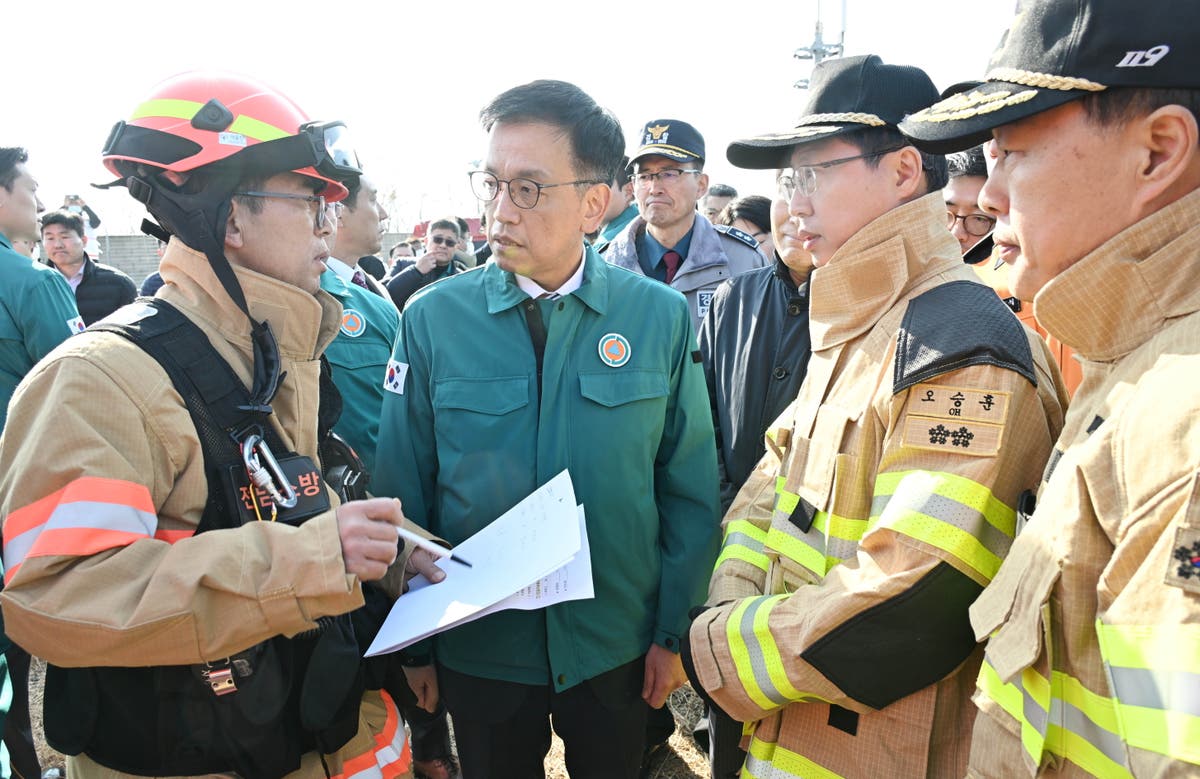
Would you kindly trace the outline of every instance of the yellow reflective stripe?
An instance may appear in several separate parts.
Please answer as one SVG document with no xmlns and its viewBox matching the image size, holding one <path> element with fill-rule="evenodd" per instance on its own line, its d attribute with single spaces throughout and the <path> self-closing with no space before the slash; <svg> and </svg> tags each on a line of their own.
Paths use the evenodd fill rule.
<svg viewBox="0 0 1200 779">
<path fill-rule="evenodd" d="M 742 534 L 752 539 L 756 539 L 760 543 L 765 540 L 767 531 L 749 520 L 742 519 L 738 520 L 732 520 L 726 524 L 724 531 L 724 536 L 727 540 L 732 534 Z"/>
<path fill-rule="evenodd" d="M 726 524 L 722 549 L 715 564 L 714 569 L 719 567 L 728 560 L 740 560 L 766 572 L 769 568 L 769 559 L 762 551 L 767 532 L 748 520 L 733 520 Z"/>
<path fill-rule="evenodd" d="M 1015 528 L 1015 513 L 994 498 L 987 487 L 959 476 L 942 472 L 909 471 L 880 474 L 876 482 L 870 526 L 887 528 L 943 550 L 974 570 L 987 582 L 994 576 L 1012 541 Z"/>
<path fill-rule="evenodd" d="M 1010 537 L 1015 536 L 1016 520 L 1016 511 L 994 496 L 989 488 L 973 480 L 947 472 L 920 471 L 884 472 L 877 476 L 874 492 L 876 496 L 894 494 L 896 486 L 905 479 L 914 476 L 922 476 L 931 477 L 936 480 L 936 493 L 976 510 L 990 524 L 1001 532 Z"/>
<path fill-rule="evenodd" d="M 1103 657 L 1108 664 L 1127 667 L 1182 671 L 1200 674 L 1200 624 L 1149 625 L 1108 625 L 1097 619 L 1096 627 Z"/>
<path fill-rule="evenodd" d="M 1124 764 L 1124 747 L 1118 734 L 1116 714 L 1111 700 L 1088 689 L 1073 677 L 1058 671 L 1052 673 L 1052 683 L 1033 669 L 1025 668 L 1018 683 L 1002 683 L 986 656 L 978 680 L 978 688 L 983 695 L 995 702 L 1021 725 L 1022 745 L 1035 764 L 1041 765 L 1044 752 L 1069 760 L 1095 776 L 1128 779 L 1132 774 Z"/>
<path fill-rule="evenodd" d="M 1200 665 L 1200 624 L 1109 625 L 1097 620 L 1096 627 L 1102 656 L 1113 686 L 1121 735 L 1132 746 L 1195 764 L 1200 764 L 1200 674 L 1196 670 Z"/>
<path fill-rule="evenodd" d="M 164 117 L 185 120 L 191 120 L 204 104 L 193 101 L 163 98 L 146 101 L 136 108 L 130 118 L 131 121 L 143 118 Z M 263 121 L 244 115 L 238 115 L 226 131 L 242 134 L 251 139 L 262 142 L 274 140 L 294 134 Z"/>
<path fill-rule="evenodd" d="M 1125 739 L 1132 746 L 1193 764 L 1200 764 L 1200 718 L 1178 711 L 1152 709 L 1125 705 L 1118 703 L 1119 713 Z"/>
<path fill-rule="evenodd" d="M 777 595 L 745 599 L 735 607 L 726 624 L 726 633 L 730 651 L 739 679 L 748 697 L 763 710 L 771 710 L 804 697 L 792 685 L 785 672 L 783 660 L 768 624 L 770 612 L 787 595 Z"/>
<path fill-rule="evenodd" d="M 809 570 L 819 578 L 823 578 L 829 569 L 840 561 L 835 558 L 831 559 L 826 557 L 822 550 L 816 549 L 805 541 L 776 528 L 771 528 L 768 532 L 766 546 Z"/>
<path fill-rule="evenodd" d="M 799 495 L 785 490 L 786 480 L 786 476 L 778 476 L 776 479 L 776 485 L 775 490 L 777 497 L 775 510 L 782 512 L 789 515 L 794 511 L 799 502 Z"/>
<path fill-rule="evenodd" d="M 1003 683 L 994 669 L 985 657 L 977 682 L 978 689 L 988 698 L 994 701 L 1020 724 L 1022 745 L 1035 764 L 1040 763 L 1045 737 L 1026 713 L 1027 704 L 1036 705 L 1035 701 L 1025 695 L 1022 689 L 1011 683 Z M 1048 712 L 1042 711 L 1043 723 Z M 1025 673 L 1029 673 L 1031 669 L 1026 669 Z M 1046 695 L 1048 701 L 1048 683 Z"/>
<path fill-rule="evenodd" d="M 722 550 L 717 559 L 714 570 L 729 561 L 736 560 L 744 562 L 766 573 L 769 569 L 769 558 L 763 553 L 754 551 L 742 546 L 726 546 Z"/>
<path fill-rule="evenodd" d="M 294 134 L 257 119 L 244 115 L 239 115 L 230 126 L 227 131 L 242 134 L 249 138 L 262 142 L 274 140 Z"/>
<path fill-rule="evenodd" d="M 823 512 L 818 512 L 813 525 L 831 537 L 858 543 L 868 528 L 869 521 L 865 519 L 858 519 L 840 516 Z"/>
<path fill-rule="evenodd" d="M 199 102 L 175 99 L 157 99 L 147 101 L 137 107 L 131 116 L 129 121 L 150 117 L 164 117 L 191 120 L 203 105 Z"/>
<path fill-rule="evenodd" d="M 741 773 L 741 777 L 753 779 L 842 779 L 841 776 L 804 756 L 775 744 L 752 738 L 744 767 Z"/>
<path fill-rule="evenodd" d="M 904 510 L 894 513 L 883 526 L 915 539 L 929 544 L 950 554 L 974 570 L 987 581 L 991 580 L 998 570 L 1001 560 L 984 547 L 973 535 L 956 528 L 949 528 L 939 520 L 910 510 Z"/>
</svg>

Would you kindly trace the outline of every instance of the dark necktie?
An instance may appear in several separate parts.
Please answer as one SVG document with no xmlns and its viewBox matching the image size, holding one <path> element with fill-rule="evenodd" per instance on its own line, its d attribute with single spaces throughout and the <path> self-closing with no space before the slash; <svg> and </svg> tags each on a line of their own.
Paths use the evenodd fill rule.
<svg viewBox="0 0 1200 779">
<path fill-rule="evenodd" d="M 668 285 L 672 282 L 682 261 L 681 255 L 677 252 L 673 250 L 669 250 L 663 254 L 663 261 L 666 266 L 667 271 L 665 280 Z"/>
<path fill-rule="evenodd" d="M 369 291 L 375 291 L 367 284 L 365 273 L 361 270 L 356 270 L 352 276 L 352 283 L 360 287 Z"/>
</svg>

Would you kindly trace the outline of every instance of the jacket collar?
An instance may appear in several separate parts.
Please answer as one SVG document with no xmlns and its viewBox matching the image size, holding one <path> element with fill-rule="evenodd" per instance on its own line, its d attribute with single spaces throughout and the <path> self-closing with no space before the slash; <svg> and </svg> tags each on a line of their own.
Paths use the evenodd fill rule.
<svg viewBox="0 0 1200 779">
<path fill-rule="evenodd" d="M 794 290 L 801 295 L 806 295 L 814 269 L 811 267 L 805 277 L 803 282 L 798 284 L 793 277 L 791 269 L 784 263 L 776 250 L 773 256 L 774 262 L 774 275 L 786 285 L 788 289 Z"/>
<path fill-rule="evenodd" d="M 728 265 L 729 261 L 722 245 L 719 233 L 702 214 L 696 213 L 693 224 L 688 254 L 675 276 L 676 280 L 693 271 L 716 265 Z M 632 220 L 621 234 L 612 241 L 605 250 L 605 257 L 610 263 L 645 276 L 639 261 L 637 248 L 639 235 L 646 230 L 647 222 L 639 215 Z"/>
<path fill-rule="evenodd" d="M 925 280 L 963 265 L 959 246 L 944 224 L 944 199 L 939 191 L 894 208 L 864 226 L 839 249 L 825 266 L 816 269 L 810 276 L 810 333 L 814 350 L 827 349 L 844 343 L 866 332 L 899 300 Z"/>
<path fill-rule="evenodd" d="M 323 289 L 312 295 L 294 286 L 234 264 L 233 269 L 244 292 L 251 315 L 257 320 L 270 322 L 282 356 L 299 361 L 313 360 L 320 355 L 337 334 L 341 318 L 341 304 Z M 159 267 L 165 285 L 158 295 L 203 325 L 207 332 L 216 333 L 246 355 L 252 354 L 249 322 L 221 285 L 205 256 L 172 237 Z"/>
<path fill-rule="evenodd" d="M 606 312 L 608 296 L 608 265 L 590 245 L 585 245 L 583 258 L 584 268 L 582 285 L 570 296 L 578 297 L 585 305 L 602 315 Z M 497 262 L 489 262 L 483 267 L 485 295 L 489 314 L 496 314 L 524 302 L 529 297 L 518 285 L 513 273 L 502 269 Z"/>
<path fill-rule="evenodd" d="M 1046 284 L 1034 299 L 1034 314 L 1046 330 L 1089 360 L 1111 361 L 1130 353 L 1162 328 L 1168 320 L 1200 311 L 1200 285 L 1196 281 L 1200 268 L 1196 248 L 1200 240 L 1200 190 L 1196 190 L 1122 231 Z"/>
</svg>

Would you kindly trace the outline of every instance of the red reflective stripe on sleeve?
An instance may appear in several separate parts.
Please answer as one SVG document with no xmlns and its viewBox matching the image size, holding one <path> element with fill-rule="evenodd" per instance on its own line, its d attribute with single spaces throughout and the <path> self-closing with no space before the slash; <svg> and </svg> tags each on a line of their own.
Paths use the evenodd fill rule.
<svg viewBox="0 0 1200 779">
<path fill-rule="evenodd" d="M 11 579 L 20 568 L 20 564 L 18 564 L 5 571 L 4 576 L 4 582 L 7 587 Z"/>
<path fill-rule="evenodd" d="M 381 699 L 386 711 L 386 718 L 383 729 L 375 735 L 373 748 L 366 753 L 358 755 L 343 762 L 342 771 L 332 779 L 350 779 L 357 776 L 381 776 L 385 779 L 392 779 L 403 775 L 410 770 L 412 762 L 411 748 L 404 731 L 398 708 L 392 698 L 386 691 L 380 690 Z M 397 757 L 386 763 L 381 761 L 390 749 L 396 755 L 397 742 L 398 738 L 403 740 Z"/>
<path fill-rule="evenodd" d="M 47 521 L 55 509 L 62 504 L 83 501 L 90 501 L 123 505 L 151 514 L 156 513 L 149 491 L 145 485 L 127 481 L 97 477 L 81 477 L 54 493 L 12 512 L 5 518 L 3 536 L 6 541 Z"/>
<path fill-rule="evenodd" d="M 172 544 L 184 539 L 192 537 L 196 531 L 192 530 L 170 530 L 158 529 L 155 533 L 154 538 Z"/>
</svg>

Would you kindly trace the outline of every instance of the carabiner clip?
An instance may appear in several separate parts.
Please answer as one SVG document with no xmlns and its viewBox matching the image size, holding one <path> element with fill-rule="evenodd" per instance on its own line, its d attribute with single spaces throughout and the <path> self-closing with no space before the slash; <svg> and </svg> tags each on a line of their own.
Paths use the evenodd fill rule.
<svg viewBox="0 0 1200 779">
<path fill-rule="evenodd" d="M 298 497 L 261 435 L 251 433 L 242 443 L 242 454 L 247 473 L 254 486 L 267 492 L 276 505 L 284 509 L 290 509 L 298 503 Z"/>
</svg>

